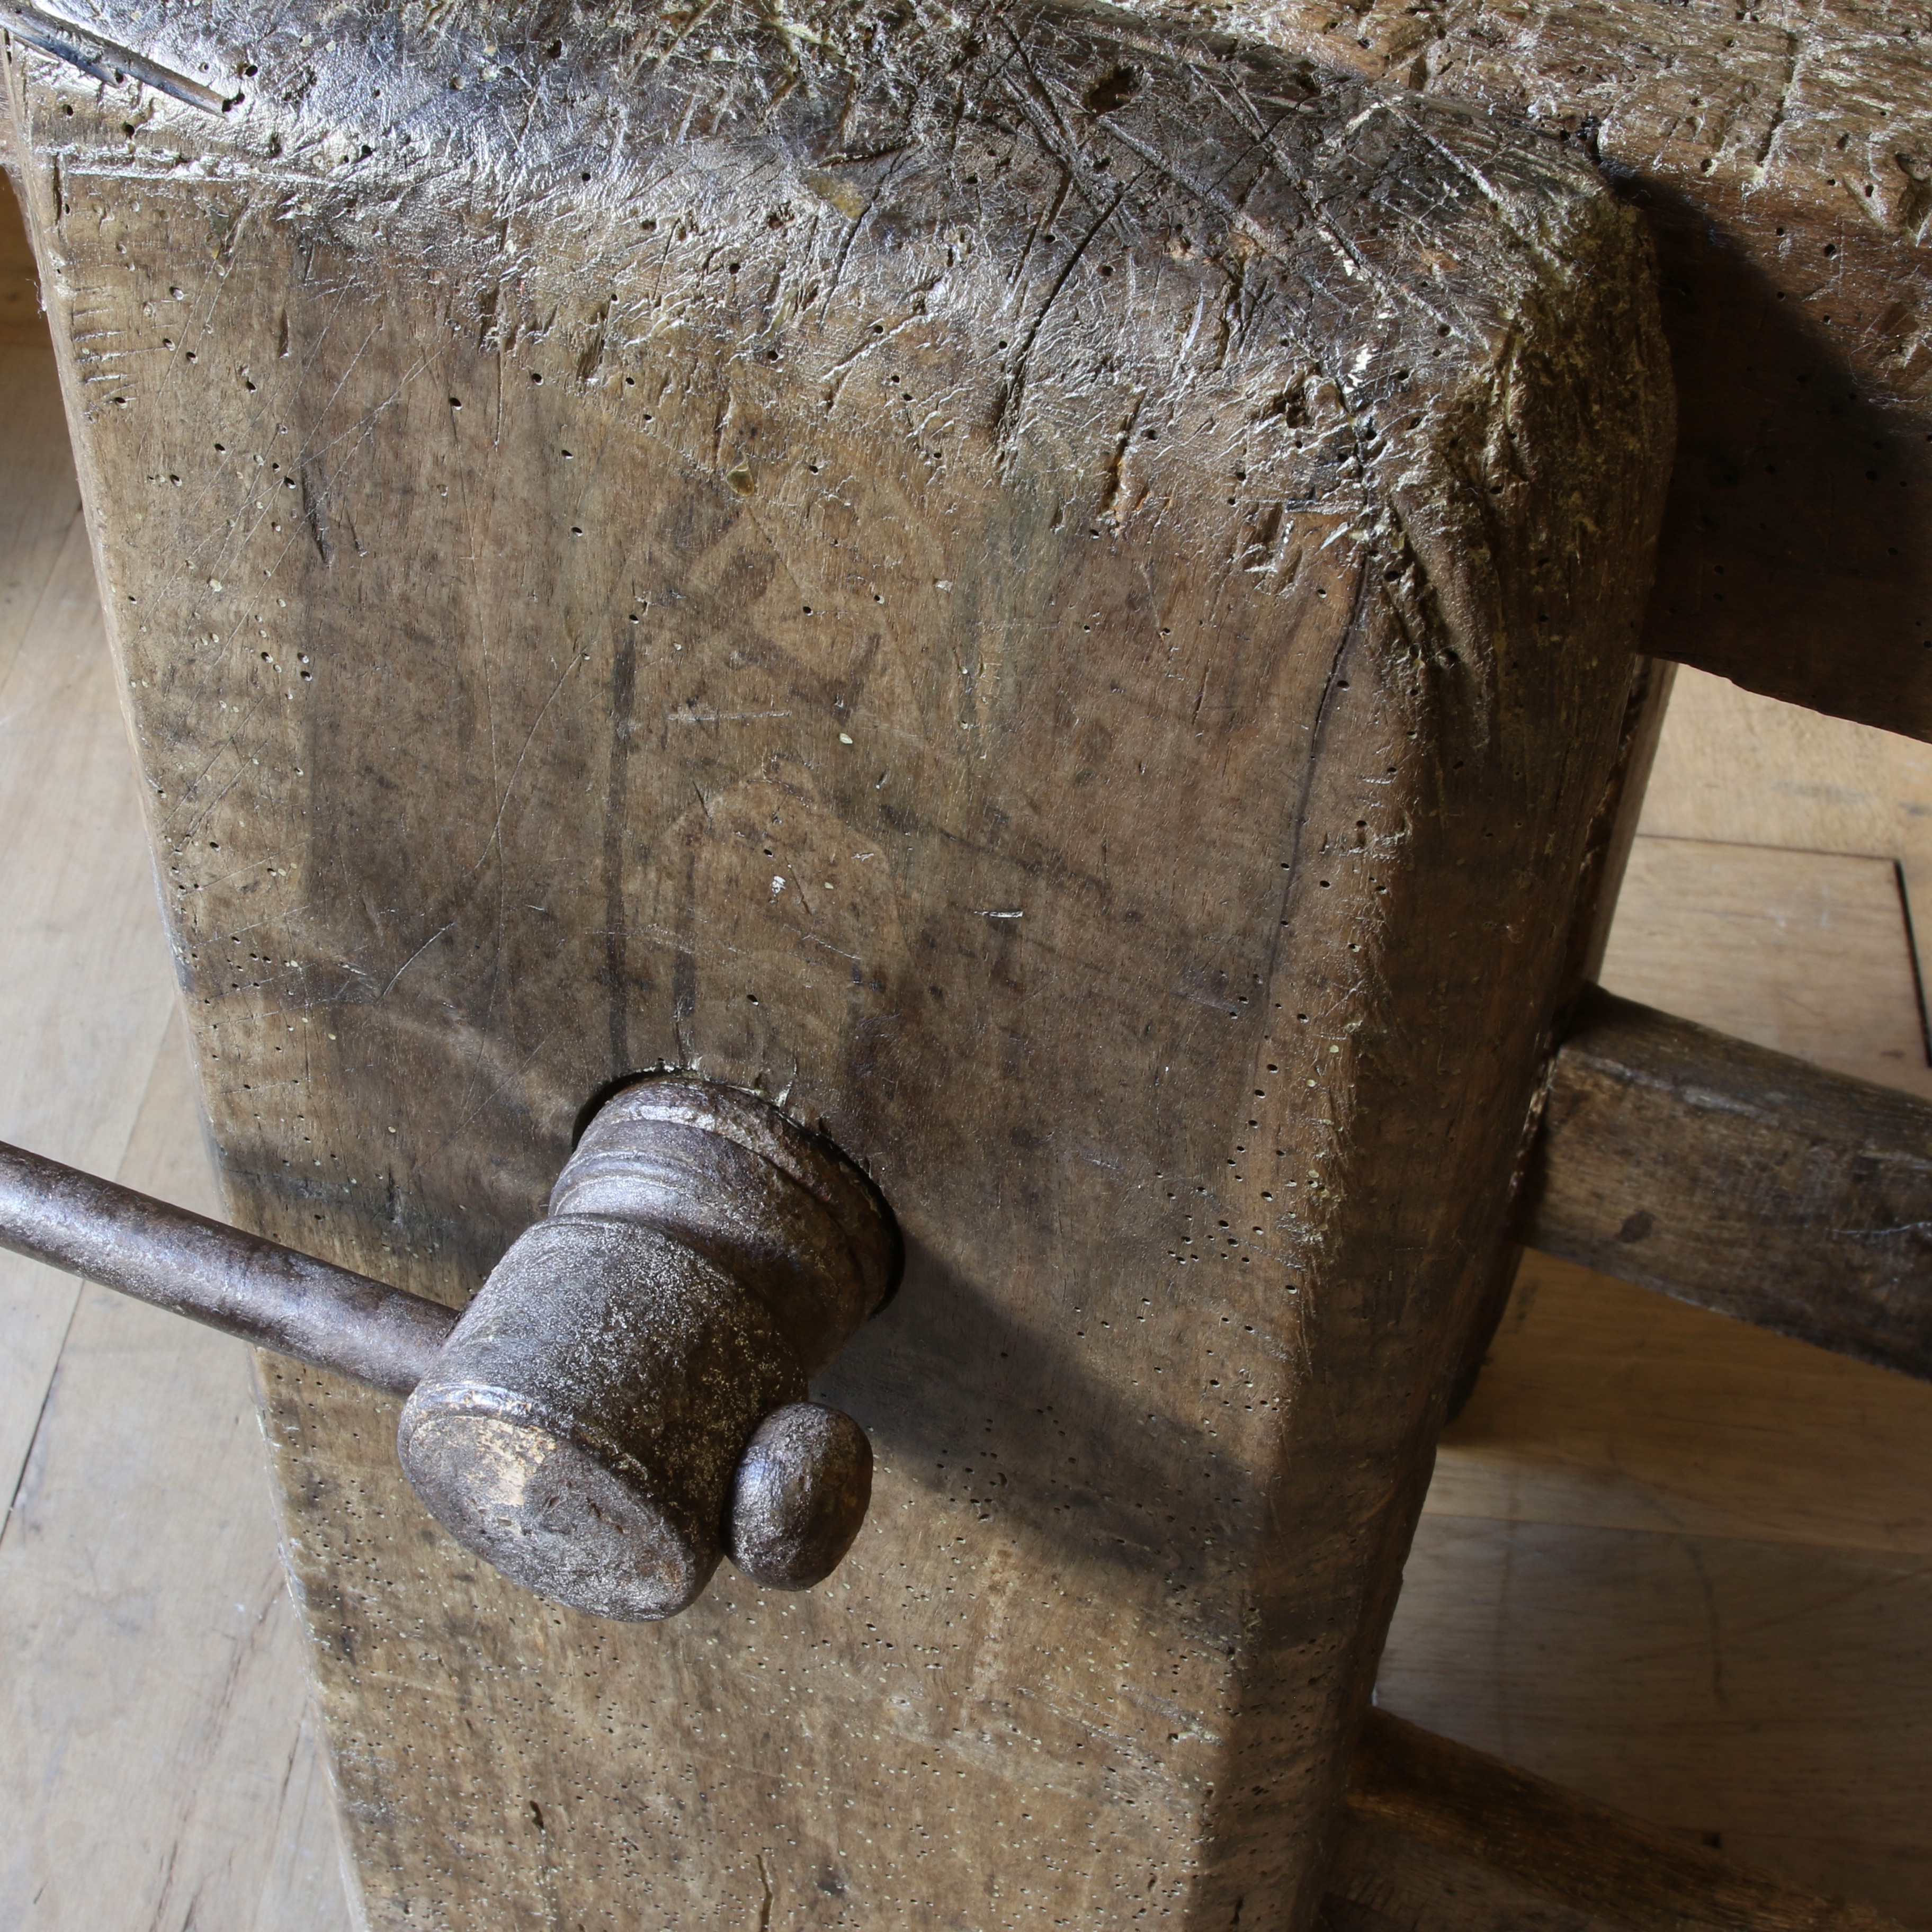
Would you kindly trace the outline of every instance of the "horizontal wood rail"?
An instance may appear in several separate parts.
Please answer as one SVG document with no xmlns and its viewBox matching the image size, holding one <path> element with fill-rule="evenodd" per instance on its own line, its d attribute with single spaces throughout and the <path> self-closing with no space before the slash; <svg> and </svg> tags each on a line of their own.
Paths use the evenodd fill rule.
<svg viewBox="0 0 1932 1932">
<path fill-rule="evenodd" d="M 1753 1870 L 1559 1786 L 1378 1710 L 1370 1712 L 1354 1760 L 1323 1912 L 1327 1932 L 1502 1932 L 1502 1928 L 1539 1928 L 1539 1932 L 1900 1932 L 1893 1921 L 1866 1906 L 1825 1896 Z"/>
<path fill-rule="evenodd" d="M 1932 1379 L 1932 1106 L 1886 1087 L 1822 1071 L 1808 1064 L 1592 988 L 1556 1059 L 1518 1231 L 1526 1245 L 1835 1352 L 1924 1379 Z"/>
</svg>

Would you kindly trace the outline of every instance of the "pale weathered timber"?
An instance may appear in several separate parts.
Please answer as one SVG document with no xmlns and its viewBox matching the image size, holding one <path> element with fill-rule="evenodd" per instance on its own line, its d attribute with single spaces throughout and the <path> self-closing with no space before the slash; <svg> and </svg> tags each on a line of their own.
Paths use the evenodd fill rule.
<svg viewBox="0 0 1932 1932">
<path fill-rule="evenodd" d="M 1555 1058 L 1544 1120 L 1526 1193 L 1519 1233 L 1528 1245 L 1857 1358 L 1927 1378 L 1932 1372 L 1932 1106 L 1911 1095 L 1840 1076 L 1600 992 L 1587 1004 Z"/>
<path fill-rule="evenodd" d="M 1783 699 L 1926 739 L 1932 730 L 1932 22 L 1906 0 L 1845 0 L 1786 10 L 1687 0 L 1135 0 L 1136 11 L 1224 27 L 1406 94 L 1462 104 L 1585 148 L 1646 215 L 1658 237 L 1664 310 L 1681 396 L 1679 447 L 1644 647 Z"/>
<path fill-rule="evenodd" d="M 9 1820 L 0 1857 L 0 1924 L 62 1932 L 178 1922 L 190 1900 L 198 1925 L 260 1932 L 346 1932 L 326 1780 L 308 1726 L 299 1634 L 274 1558 L 274 1512 L 263 1480 L 246 1358 L 195 1330 L 131 1351 L 127 1329 L 137 1314 L 0 1256 L 0 1810 Z M 0 1134 L 24 1135 L 190 1202 L 214 1185 L 200 1131 L 113 673 L 105 647 L 54 366 L 10 189 L 0 191 Z M 9 317 L 8 290 L 16 268 L 27 297 Z M 10 318 L 39 342 L 4 340 Z"/>
<path fill-rule="evenodd" d="M 58 1367 L 36 1401 L 32 1444 L 0 1533 L 0 1720 L 8 1746 L 0 1761 L 0 1801 L 9 1822 L 0 1855 L 0 1923 L 37 1932 L 116 1932 L 190 1924 L 207 1932 L 350 1932 L 326 1762 L 309 1712 L 303 1640 L 276 1551 L 277 1511 L 261 1463 L 256 1406 L 247 1351 L 234 1342 L 101 1290 L 82 1287 L 62 1342 Z M 137 1063 L 106 1027 L 88 1041 L 100 1059 L 66 1088 L 77 1118 L 126 1092 L 138 1109 L 119 1168 L 127 1181 L 215 1208 L 214 1172 L 194 1118 L 194 1080 L 178 1020 Z M 166 950 L 150 901 L 141 944 L 123 948 L 120 970 L 132 985 L 167 988 Z M 113 844 L 144 857 L 140 819 L 130 796 Z M 22 1352 L 20 1315 L 10 1304 L 2 1313 L 9 1358 Z M 125 775 L 125 746 L 116 742 L 102 778 Z M 22 868 L 8 855 L 8 884 L 26 884 Z"/>
<path fill-rule="evenodd" d="M 12 880 L 0 928 L 0 1119 L 9 1130 L 97 1168 L 118 1166 L 172 1007 L 166 955 L 155 933 L 149 860 L 138 843 L 116 838 L 116 823 L 135 810 L 114 679 L 106 664 L 86 545 L 64 453 L 29 440 L 37 412 L 28 404 L 14 418 L 22 426 L 13 453 L 32 484 L 70 514 L 66 531 L 37 530 L 30 502 L 0 505 L 8 537 L 20 542 L 0 582 L 0 626 L 17 616 L 12 636 L 0 628 L 0 861 Z M 0 1256 L 0 1485 L 10 1496 L 25 1466 L 73 1312 L 76 1284 L 49 1288 L 35 1265 Z M 18 366 L 0 370 L 0 386 L 20 376 Z"/>
<path fill-rule="evenodd" d="M 1893 1921 L 1863 1906 L 1815 1894 L 1693 1845 L 1555 1784 L 1378 1710 L 1369 1712 L 1349 1772 L 1346 1808 L 1322 1916 L 1328 1932 L 1495 1932 L 1522 1926 L 1543 1932 L 1899 1932 Z"/>
<path fill-rule="evenodd" d="M 1490 1269 L 1564 965 L 1570 897 L 1619 734 L 1669 440 L 1668 380 L 1640 230 L 1577 158 L 1257 55 L 1049 12 L 707 11 L 671 25 L 588 10 L 382 14 L 326 7 L 170 17 L 143 56 L 247 94 L 222 116 L 9 50 L 10 102 L 210 1109 L 238 1219 L 384 1279 L 455 1300 L 536 1214 L 583 1108 L 616 1075 L 666 1062 L 764 1087 L 870 1163 L 909 1240 L 906 1286 L 828 1381 L 880 1448 L 869 1526 L 828 1585 L 787 1600 L 725 1579 L 675 1625 L 615 1631 L 521 1598 L 460 1558 L 400 1489 L 381 1401 L 284 1366 L 267 1370 L 301 1591 L 368 1909 L 377 1925 L 1108 1924 L 1305 1927 L 1318 1904 L 1330 1816 L 1462 1339 Z M 101 32 L 133 39 L 150 16 L 102 8 Z"/>
</svg>

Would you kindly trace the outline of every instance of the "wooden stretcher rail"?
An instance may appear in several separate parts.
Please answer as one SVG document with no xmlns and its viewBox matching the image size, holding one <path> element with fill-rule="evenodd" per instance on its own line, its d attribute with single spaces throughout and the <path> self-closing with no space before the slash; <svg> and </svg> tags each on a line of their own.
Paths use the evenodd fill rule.
<svg viewBox="0 0 1932 1932">
<path fill-rule="evenodd" d="M 1876 1365 L 1932 1380 L 1932 1108 L 1902 1092 L 1826 1072 L 1804 1062 L 1592 989 L 1576 1028 L 1558 1054 L 1519 1232 L 1527 1245 Z"/>
<path fill-rule="evenodd" d="M 1354 1762 L 1323 1913 L 1327 1932 L 1490 1932 L 1533 1926 L 1540 1932 L 1898 1932 L 1892 1921 L 1864 1906 L 1824 1896 L 1744 1867 L 1551 1782 L 1378 1711 L 1370 1712 Z"/>
</svg>

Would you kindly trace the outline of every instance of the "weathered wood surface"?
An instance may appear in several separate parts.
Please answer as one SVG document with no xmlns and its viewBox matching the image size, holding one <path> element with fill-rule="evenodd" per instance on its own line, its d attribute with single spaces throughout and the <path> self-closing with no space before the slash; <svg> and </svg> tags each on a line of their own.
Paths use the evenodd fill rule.
<svg viewBox="0 0 1932 1932">
<path fill-rule="evenodd" d="M 1577 158 L 1277 62 L 1024 9 L 953 17 L 713 9 L 670 27 L 590 13 L 179 16 L 143 44 L 184 74 L 241 74 L 249 101 L 224 117 L 9 55 L 37 238 L 209 1106 L 239 1219 L 418 1290 L 458 1298 L 539 1207 L 584 1100 L 614 1073 L 668 1060 L 766 1087 L 873 1164 L 913 1246 L 906 1288 L 827 1386 L 880 1446 L 871 1526 L 832 1584 L 787 1601 L 724 1580 L 674 1624 L 619 1630 L 540 1608 L 460 1559 L 402 1491 L 383 1403 L 284 1367 L 270 1384 L 292 1544 L 369 1911 L 379 1925 L 723 1923 L 1306 1924 L 1318 1902 L 1332 1800 L 1394 1594 L 1457 1351 L 1491 1263 L 1565 952 L 1566 896 L 1616 744 L 1670 436 L 1666 375 L 1639 229 Z"/>
<path fill-rule="evenodd" d="M 136 1928 L 191 1925 L 208 1932 L 350 1932 L 326 1763 L 310 1712 L 302 1631 L 286 1595 L 246 1351 L 230 1341 L 100 1289 L 60 1282 L 25 1262 L 5 1284 L 8 1342 L 27 1298 L 70 1311 L 58 1360 L 32 1416 L 32 1439 L 0 1538 L 1 1803 L 8 1822 L 0 1858 L 0 1922 L 26 1932 L 133 1932 Z M 95 1090 L 119 1086 L 139 1112 L 116 1167 L 126 1184 L 212 1208 L 213 1168 L 193 1126 L 192 1075 L 178 1021 L 139 1060 L 111 1055 L 104 1040 Z M 151 914 L 141 977 L 166 1002 L 165 950 Z"/>
<path fill-rule="evenodd" d="M 1573 1000 L 1600 978 L 1643 813 L 1644 804 L 1676 679 L 1677 665 L 1666 660 L 1644 660 L 1626 708 L 1624 729 L 1614 779 L 1600 812 L 1600 856 L 1594 868 L 1594 896 L 1588 914 L 1573 934 Z"/>
<path fill-rule="evenodd" d="M 1894 1922 L 1862 1906 L 1816 1894 L 1694 1846 L 1544 1779 L 1379 1711 L 1370 1712 L 1348 1775 L 1346 1810 L 1322 1916 L 1328 1932 L 1494 1932 L 1533 1926 L 1538 1932 L 1898 1932 Z"/>
<path fill-rule="evenodd" d="M 1655 226 L 1681 403 L 1680 442 L 1646 647 L 1783 698 L 1896 730 L 1932 738 L 1932 23 L 1905 0 L 1838 0 L 1801 9 L 1750 8 L 1724 0 L 1139 0 L 1138 10 L 1213 23 L 1404 92 L 1460 103 L 1570 140 L 1593 152 Z"/>
<path fill-rule="evenodd" d="M 1556 1011 L 1559 1030 L 1568 1027 L 1574 1007 L 1594 982 L 1608 942 L 1676 668 L 1670 662 L 1640 658 L 1627 698 L 1617 752 L 1583 848 L 1566 964 L 1560 981 Z M 1462 1360 L 1454 1378 L 1448 1413 L 1452 1419 L 1461 1412 L 1476 1384 L 1492 1337 L 1507 1306 L 1524 1251 L 1514 1241 L 1498 1252 L 1479 1312 L 1466 1330 Z"/>
<path fill-rule="evenodd" d="M 1875 1364 L 1932 1378 L 1932 1106 L 1908 1094 L 1839 1076 L 1601 992 L 1588 1002 L 1556 1056 L 1519 1231 L 1528 1245 Z"/>
</svg>

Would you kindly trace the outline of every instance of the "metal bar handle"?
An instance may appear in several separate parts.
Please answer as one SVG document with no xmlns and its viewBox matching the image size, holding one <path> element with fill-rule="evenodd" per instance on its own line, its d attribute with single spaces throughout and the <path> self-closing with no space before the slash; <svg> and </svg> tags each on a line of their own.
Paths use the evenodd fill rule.
<svg viewBox="0 0 1932 1932">
<path fill-rule="evenodd" d="M 426 1375 L 458 1316 L 454 1310 L 17 1148 L 0 1142 L 0 1244 L 105 1286 L 396 1396 L 407 1396 Z"/>
</svg>

